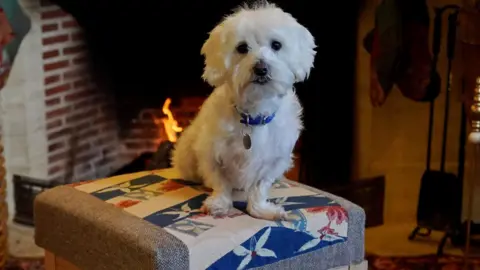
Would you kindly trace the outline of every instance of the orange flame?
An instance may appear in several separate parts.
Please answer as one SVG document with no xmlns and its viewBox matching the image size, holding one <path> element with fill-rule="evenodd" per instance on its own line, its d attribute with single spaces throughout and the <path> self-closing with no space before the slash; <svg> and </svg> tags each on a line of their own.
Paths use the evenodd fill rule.
<svg viewBox="0 0 480 270">
<path fill-rule="evenodd" d="M 177 140 L 177 132 L 182 132 L 183 128 L 178 126 L 178 123 L 173 116 L 172 112 L 170 111 L 169 107 L 171 103 L 171 99 L 167 98 L 163 106 L 162 111 L 167 117 L 162 119 L 162 120 L 164 127 L 165 133 L 167 134 L 168 140 L 172 142 L 176 142 Z"/>
</svg>

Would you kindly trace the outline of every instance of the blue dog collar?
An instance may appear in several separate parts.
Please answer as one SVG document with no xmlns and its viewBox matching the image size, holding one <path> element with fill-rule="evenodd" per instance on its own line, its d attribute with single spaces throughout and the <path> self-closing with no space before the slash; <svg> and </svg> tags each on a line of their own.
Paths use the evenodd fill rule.
<svg viewBox="0 0 480 270">
<path fill-rule="evenodd" d="M 263 115 L 261 114 L 254 117 L 246 113 L 241 112 L 237 110 L 241 116 L 240 123 L 241 123 L 247 126 L 254 126 L 265 125 L 271 122 L 275 117 L 275 113 L 274 113 L 270 115 Z"/>
</svg>

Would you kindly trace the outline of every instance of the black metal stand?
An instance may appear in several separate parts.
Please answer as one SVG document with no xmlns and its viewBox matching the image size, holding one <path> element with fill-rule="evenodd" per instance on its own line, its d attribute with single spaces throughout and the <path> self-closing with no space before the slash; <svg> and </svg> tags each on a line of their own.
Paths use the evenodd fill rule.
<svg viewBox="0 0 480 270">
<path fill-rule="evenodd" d="M 441 154 L 441 162 L 440 171 L 433 171 L 430 169 L 431 149 L 431 145 L 433 133 L 434 101 L 430 102 L 430 112 L 428 142 L 426 171 L 422 179 L 422 186 L 420 194 L 417 216 L 417 225 L 407 239 L 414 240 L 417 236 L 426 237 L 430 236 L 432 230 L 443 230 L 444 234 L 437 248 L 437 255 L 442 257 L 444 246 L 449 239 L 453 242 L 457 239 L 461 232 L 461 198 L 462 188 L 452 188 L 464 180 L 458 177 L 463 176 L 464 157 L 459 157 L 459 174 L 456 176 L 445 171 L 445 163 L 449 110 L 449 97 L 451 89 L 451 75 L 452 63 L 454 56 L 456 37 L 456 27 L 459 10 L 459 7 L 455 5 L 449 5 L 436 9 L 433 49 L 434 54 L 435 64 L 440 50 L 442 18 L 443 13 L 448 10 L 453 10 L 448 17 L 447 60 L 448 58 L 446 95 L 443 134 Z M 441 209 L 444 205 L 445 201 L 434 200 L 434 192 L 438 196 L 442 196 L 442 194 L 453 194 L 451 198 L 454 201 L 447 205 L 446 209 Z M 465 143 L 464 138 L 460 138 L 460 144 Z M 459 155 L 464 155 L 464 151 L 459 150 Z M 444 187 L 441 186 L 443 182 Z"/>
</svg>

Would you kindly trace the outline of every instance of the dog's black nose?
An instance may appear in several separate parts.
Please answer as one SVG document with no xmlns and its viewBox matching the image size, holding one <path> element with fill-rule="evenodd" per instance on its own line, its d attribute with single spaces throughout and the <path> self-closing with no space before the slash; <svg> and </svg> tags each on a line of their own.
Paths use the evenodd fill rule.
<svg viewBox="0 0 480 270">
<path fill-rule="evenodd" d="M 268 70 L 267 66 L 264 61 L 260 61 L 256 63 L 253 69 L 255 75 L 258 76 L 262 76 L 262 77 L 267 75 L 268 74 Z"/>
</svg>

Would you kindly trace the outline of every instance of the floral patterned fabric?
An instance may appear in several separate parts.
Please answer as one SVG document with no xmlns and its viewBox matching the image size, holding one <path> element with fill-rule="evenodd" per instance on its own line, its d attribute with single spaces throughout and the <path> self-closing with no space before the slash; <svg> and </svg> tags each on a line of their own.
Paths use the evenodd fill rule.
<svg viewBox="0 0 480 270">
<path fill-rule="evenodd" d="M 166 172 L 160 170 L 119 176 L 101 180 L 72 185 L 77 189 L 88 193 L 127 212 L 161 227 L 185 243 L 190 252 L 190 264 L 192 269 L 247 269 L 262 266 L 320 249 L 327 246 L 346 241 L 348 226 L 348 213 L 336 202 L 313 190 L 298 186 L 294 183 L 287 181 L 277 181 L 270 191 L 270 201 L 283 206 L 288 214 L 288 219 L 283 221 L 269 221 L 252 218 L 246 212 L 246 202 L 242 199 L 243 193 L 239 191 L 234 193 L 234 211 L 228 217 L 216 218 L 201 212 L 200 207 L 211 191 L 198 184 L 173 177 Z"/>
</svg>

